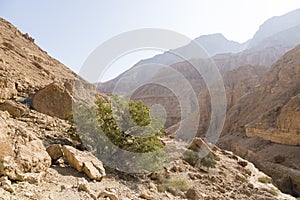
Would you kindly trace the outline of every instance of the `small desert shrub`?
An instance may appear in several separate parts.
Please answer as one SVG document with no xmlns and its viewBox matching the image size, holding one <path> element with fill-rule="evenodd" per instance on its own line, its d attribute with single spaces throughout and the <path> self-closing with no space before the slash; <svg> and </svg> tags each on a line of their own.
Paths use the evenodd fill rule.
<svg viewBox="0 0 300 200">
<path fill-rule="evenodd" d="M 199 157 L 198 153 L 194 151 L 190 150 L 188 150 L 184 152 L 183 156 L 183 160 L 187 161 L 190 165 L 195 166 L 199 161 L 200 163 L 200 165 L 206 167 L 207 169 L 212 168 L 214 168 L 217 163 L 220 159 L 219 157 L 212 153 L 211 152 L 206 155 L 206 156 L 201 159 Z"/>
<path fill-rule="evenodd" d="M 183 160 L 184 160 L 190 164 L 190 165 L 195 166 L 198 160 L 199 160 L 198 153 L 191 150 L 188 150 L 184 152 L 183 156 Z"/>
<path fill-rule="evenodd" d="M 172 192 L 174 193 L 175 192 L 174 196 L 175 195 L 177 195 L 181 192 L 184 192 L 188 190 L 190 186 L 189 187 L 188 179 L 186 177 L 182 176 L 174 176 L 164 180 L 159 186 L 159 191 L 163 192 L 165 191 L 169 191 L 176 190 Z"/>
<path fill-rule="evenodd" d="M 205 157 L 201 159 L 200 164 L 205 167 L 209 170 L 209 168 L 214 168 L 217 163 L 215 157 L 215 155 L 214 154 L 210 152 L 210 153 L 205 156 Z"/>
<path fill-rule="evenodd" d="M 267 184 L 272 183 L 272 178 L 265 176 L 260 176 L 262 177 L 258 177 L 258 180 L 259 182 Z"/>
</svg>

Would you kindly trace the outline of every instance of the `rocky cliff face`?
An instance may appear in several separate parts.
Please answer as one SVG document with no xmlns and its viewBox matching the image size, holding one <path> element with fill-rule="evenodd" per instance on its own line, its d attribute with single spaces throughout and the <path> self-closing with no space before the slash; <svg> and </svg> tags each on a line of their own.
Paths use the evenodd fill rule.
<svg viewBox="0 0 300 200">
<path fill-rule="evenodd" d="M 235 129 L 231 126 L 237 123 L 241 126 L 248 124 L 252 125 L 257 124 L 257 126 L 266 127 L 271 127 L 276 128 L 280 126 L 279 124 L 283 123 L 283 119 L 286 114 L 285 114 L 291 105 L 294 105 L 297 100 L 297 96 L 299 92 L 299 76 L 300 72 L 299 63 L 300 59 L 299 46 L 289 52 L 276 62 L 266 74 L 260 85 L 251 93 L 244 97 L 237 105 L 232 108 L 228 114 L 229 118 L 234 115 L 239 117 L 238 121 L 231 120 L 225 128 L 225 133 Z M 290 100 L 291 102 L 283 111 L 282 109 Z M 282 110 L 281 119 L 276 122 L 277 116 L 278 118 Z M 297 114 L 297 107 L 292 106 L 295 110 Z"/>
<path fill-rule="evenodd" d="M 237 104 L 241 98 L 250 93 L 259 85 L 267 70 L 267 68 L 262 66 L 246 66 L 233 70 L 229 71 L 224 74 L 223 78 L 225 89 L 227 100 L 227 111 L 233 106 Z M 207 89 L 200 94 L 199 103 L 201 112 L 200 115 L 200 128 L 199 126 L 198 134 L 203 136 L 207 131 L 207 129 L 210 123 L 211 108 L 210 99 L 210 95 Z"/>
<path fill-rule="evenodd" d="M 298 152 L 299 150 L 299 129 L 297 121 L 299 120 L 299 111 L 300 61 L 300 45 L 286 54 L 273 65 L 262 80 L 259 86 L 255 87 L 253 91 L 242 98 L 228 112 L 224 129 L 220 144 L 236 150 L 236 153 L 241 154 L 249 159 L 258 163 L 258 165 L 263 165 L 265 172 L 272 175 L 265 163 L 273 163 L 279 161 L 275 158 L 282 156 L 286 160 L 276 164 L 278 169 L 282 169 L 286 167 L 292 168 L 287 179 L 285 174 L 276 174 L 276 182 L 280 185 L 287 184 L 291 186 L 285 191 L 299 195 L 299 156 Z M 247 150 L 251 150 L 258 156 L 255 158 L 244 153 L 237 146 L 242 147 Z"/>
</svg>

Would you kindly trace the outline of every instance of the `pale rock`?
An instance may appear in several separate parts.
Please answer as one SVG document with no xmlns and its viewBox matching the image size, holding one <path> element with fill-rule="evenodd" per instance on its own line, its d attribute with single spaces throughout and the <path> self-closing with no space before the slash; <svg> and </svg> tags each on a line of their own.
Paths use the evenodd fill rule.
<svg viewBox="0 0 300 200">
<path fill-rule="evenodd" d="M 158 191 L 156 185 L 152 182 L 150 182 L 148 187 L 150 191 L 155 192 L 157 192 Z"/>
<path fill-rule="evenodd" d="M 12 186 L 11 182 L 8 178 L 7 176 L 4 176 L 0 178 L 0 182 L 2 186 L 3 189 L 11 193 L 13 193 L 15 191 L 13 186 Z"/>
<path fill-rule="evenodd" d="M 29 183 L 39 185 L 42 181 L 45 175 L 45 173 L 43 172 L 39 172 L 41 173 L 26 173 L 21 176 L 21 178 L 22 176 L 21 181 L 25 181 Z"/>
<path fill-rule="evenodd" d="M 101 180 L 103 176 L 100 172 L 98 168 L 91 162 L 84 162 L 83 165 L 83 171 L 89 178 L 97 180 Z"/>
<path fill-rule="evenodd" d="M 140 197 L 145 199 L 148 200 L 155 200 L 155 198 L 150 195 L 147 191 L 142 191 L 140 195 Z"/>
<path fill-rule="evenodd" d="M 103 198 L 107 197 L 111 200 L 119 200 L 119 199 L 116 194 L 115 194 L 111 192 L 106 191 L 102 191 L 98 194 L 97 198 Z"/>
<path fill-rule="evenodd" d="M 105 175 L 105 170 L 101 161 L 99 160 L 89 152 L 83 152 L 76 149 L 70 146 L 66 145 L 65 144 L 62 148 L 64 154 L 68 163 L 75 169 L 80 172 L 84 172 L 90 179 L 95 180 L 101 180 L 106 174 Z"/>
<path fill-rule="evenodd" d="M 9 77 L 0 77 L 0 100 L 3 100 L 10 99 L 17 95 L 17 91 L 15 85 L 12 81 L 9 80 Z"/>
<path fill-rule="evenodd" d="M 78 181 L 78 189 L 84 191 L 90 195 L 93 199 L 97 199 L 97 198 L 91 189 L 90 189 L 88 181 L 84 178 L 79 178 Z"/>
<path fill-rule="evenodd" d="M 26 192 L 24 195 L 26 197 L 31 198 L 35 195 L 31 192 Z"/>
</svg>

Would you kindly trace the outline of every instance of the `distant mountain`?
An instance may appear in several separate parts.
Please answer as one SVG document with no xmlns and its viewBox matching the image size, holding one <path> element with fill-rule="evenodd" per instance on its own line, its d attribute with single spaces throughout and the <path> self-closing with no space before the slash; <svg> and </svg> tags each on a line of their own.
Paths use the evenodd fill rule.
<svg viewBox="0 0 300 200">
<path fill-rule="evenodd" d="M 135 65 L 140 65 L 148 63 L 157 63 L 167 65 L 171 65 L 175 63 L 184 61 L 185 60 L 204 58 L 208 58 L 213 56 L 217 54 L 230 53 L 235 53 L 240 52 L 245 49 L 245 44 L 241 44 L 237 42 L 231 41 L 226 39 L 222 34 L 218 33 L 216 34 L 204 35 L 197 38 L 192 42 L 182 47 L 165 52 L 162 54 L 157 55 L 152 58 L 142 60 Z M 199 44 L 203 49 L 203 51 L 199 52 L 199 48 Z M 185 58 L 178 57 L 176 54 L 185 56 Z"/>
<path fill-rule="evenodd" d="M 300 18 L 299 20 L 299 24 L 290 28 L 284 30 L 276 33 L 269 37 L 265 38 L 258 43 L 253 47 L 249 49 L 251 51 L 255 51 L 272 47 L 284 47 L 288 49 L 295 47 L 295 45 L 300 44 Z"/>
<path fill-rule="evenodd" d="M 252 48 L 258 45 L 265 39 L 274 35 L 275 34 L 280 32 L 291 28 L 296 26 L 300 24 L 300 9 L 298 9 L 285 14 L 285 15 L 273 17 L 271 18 L 261 25 L 259 29 L 251 40 L 249 44 L 248 48 Z"/>
<path fill-rule="evenodd" d="M 223 73 L 241 66 L 250 65 L 260 65 L 268 67 L 272 65 L 279 58 L 298 44 L 300 44 L 300 8 L 285 15 L 271 18 L 264 23 L 257 32 L 252 39 L 242 44 L 232 41 L 227 40 L 221 33 L 201 36 L 195 39 L 196 42 L 203 47 L 203 51 L 199 52 L 195 46 L 195 42 L 189 44 L 180 48 L 168 51 L 148 59 L 142 60 L 137 63 L 133 67 L 139 66 L 145 64 L 160 64 L 168 66 L 188 60 L 195 59 L 204 59 L 212 57 L 221 71 Z M 100 85 L 99 90 L 110 94 L 115 83 L 123 74 L 114 79 Z M 175 54 L 185 55 L 184 59 L 177 56 Z"/>
<path fill-rule="evenodd" d="M 246 48 L 245 44 L 241 44 L 237 42 L 226 39 L 222 34 L 218 33 L 216 34 L 204 35 L 197 38 L 194 40 L 197 42 L 201 45 L 203 46 L 203 47 L 207 52 L 209 57 L 211 57 L 217 54 L 228 53 L 236 53 L 240 52 Z"/>
</svg>

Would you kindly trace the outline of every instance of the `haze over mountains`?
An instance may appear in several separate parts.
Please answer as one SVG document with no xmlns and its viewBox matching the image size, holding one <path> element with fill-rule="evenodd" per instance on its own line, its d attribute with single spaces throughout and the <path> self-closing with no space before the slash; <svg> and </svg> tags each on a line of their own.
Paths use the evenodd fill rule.
<svg viewBox="0 0 300 200">
<path fill-rule="evenodd" d="M 300 8 L 296 10 L 292 11 L 282 16 L 279 16 L 273 17 L 262 24 L 259 28 L 259 29 L 254 36 L 249 42 L 249 48 L 253 48 L 254 47 L 267 38 L 268 38 L 276 34 L 289 29 L 295 27 L 299 25 L 300 13 Z"/>
<path fill-rule="evenodd" d="M 199 37 L 194 40 L 202 46 L 204 50 L 203 52 L 196 51 L 193 43 L 187 45 L 155 56 L 153 58 L 142 60 L 135 65 L 139 65 L 147 63 L 158 63 L 162 64 L 169 65 L 186 60 L 192 59 L 205 58 L 212 57 L 218 54 L 231 53 L 238 53 L 246 50 L 251 52 L 261 50 L 270 47 L 282 46 L 282 48 L 290 49 L 296 44 L 300 41 L 299 34 L 296 32 L 299 31 L 300 13 L 300 9 L 295 10 L 282 16 L 274 17 L 268 20 L 259 27 L 259 29 L 253 37 L 253 38 L 241 44 L 237 42 L 231 41 L 227 39 L 220 33 L 213 34 L 209 35 L 204 35 Z M 184 59 L 180 58 L 173 53 L 178 54 L 184 55 L 187 57 Z"/>
<path fill-rule="evenodd" d="M 261 65 L 269 67 L 281 56 L 286 52 L 296 46 L 300 41 L 299 31 L 300 29 L 300 9 L 295 10 L 282 16 L 274 17 L 268 20 L 263 24 L 260 27 L 253 38 L 242 44 L 232 41 L 227 40 L 222 34 L 216 34 L 201 36 L 194 40 L 204 48 L 201 52 L 195 50 L 196 48 L 194 43 L 160 54 L 148 59 L 142 60 L 134 66 L 139 66 L 145 64 L 157 63 L 168 66 L 191 59 L 204 59 L 212 57 L 218 66 L 219 60 L 223 63 L 219 67 L 222 72 L 248 64 L 253 65 Z M 111 86 L 123 75 L 121 75 L 105 83 L 106 86 L 100 84 L 99 89 L 107 93 L 111 92 Z M 175 54 L 184 55 L 184 59 L 177 56 Z"/>
</svg>

